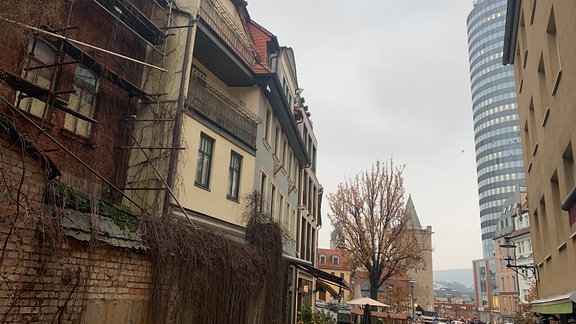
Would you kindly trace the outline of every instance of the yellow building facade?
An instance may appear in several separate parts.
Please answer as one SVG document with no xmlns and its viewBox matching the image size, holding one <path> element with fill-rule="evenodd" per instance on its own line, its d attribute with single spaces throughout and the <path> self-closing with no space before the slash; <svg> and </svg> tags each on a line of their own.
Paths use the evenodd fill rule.
<svg viewBox="0 0 576 324">
<path fill-rule="evenodd" d="M 531 303 L 534 313 L 556 316 L 563 323 L 576 320 L 574 309 L 576 298 L 576 278 L 574 271 L 576 263 L 576 197 L 574 155 L 576 148 L 576 131 L 574 127 L 576 116 L 574 89 L 576 85 L 576 43 L 573 39 L 576 28 L 576 3 L 572 1 L 551 0 L 547 1 L 529 1 L 509 0 L 506 26 L 503 64 L 514 64 L 526 179 L 534 260 L 537 270 L 537 284 L 538 298 Z"/>
</svg>

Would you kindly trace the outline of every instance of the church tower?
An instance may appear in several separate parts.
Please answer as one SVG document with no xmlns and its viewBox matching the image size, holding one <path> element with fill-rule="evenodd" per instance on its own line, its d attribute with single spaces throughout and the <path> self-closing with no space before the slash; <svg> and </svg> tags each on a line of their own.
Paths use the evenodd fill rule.
<svg viewBox="0 0 576 324">
<path fill-rule="evenodd" d="M 416 267 L 408 272 L 407 274 L 410 279 L 415 281 L 414 288 L 414 303 L 426 311 L 434 311 L 433 278 L 432 249 L 432 226 L 427 226 L 426 228 L 422 228 L 421 224 L 412 199 L 410 194 L 404 211 L 409 215 L 410 218 L 408 226 L 409 230 L 414 231 L 417 236 L 419 241 L 426 249 L 422 256 L 422 258 L 416 261 Z"/>
</svg>

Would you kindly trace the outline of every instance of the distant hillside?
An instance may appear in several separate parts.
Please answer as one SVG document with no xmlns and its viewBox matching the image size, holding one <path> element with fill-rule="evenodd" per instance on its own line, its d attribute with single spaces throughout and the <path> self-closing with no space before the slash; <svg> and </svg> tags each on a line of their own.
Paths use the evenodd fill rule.
<svg viewBox="0 0 576 324">
<path fill-rule="evenodd" d="M 449 269 L 447 270 L 433 270 L 433 279 L 435 283 L 441 282 L 450 283 L 455 282 L 463 285 L 472 289 L 473 285 L 473 269 Z"/>
</svg>

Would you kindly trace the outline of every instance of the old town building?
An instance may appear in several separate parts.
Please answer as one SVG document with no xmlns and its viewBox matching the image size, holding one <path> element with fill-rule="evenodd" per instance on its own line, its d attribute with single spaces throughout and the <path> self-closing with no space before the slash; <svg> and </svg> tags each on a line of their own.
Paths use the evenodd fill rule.
<svg viewBox="0 0 576 324">
<path fill-rule="evenodd" d="M 1 198 L 2 242 L 6 242 L 0 263 L 5 281 L 1 291 L 0 313 L 3 322 L 59 321 L 98 322 L 144 322 L 151 313 L 147 303 L 157 290 L 159 268 L 150 256 L 158 252 L 141 225 L 145 219 L 174 219 L 174 229 L 213 233 L 228 248 L 245 251 L 246 211 L 251 212 L 249 197 L 255 192 L 259 193 L 258 212 L 268 215 L 283 228 L 281 257 L 289 270 L 283 279 L 254 293 L 238 287 L 238 293 L 250 294 L 249 307 L 226 301 L 231 316 L 248 311 L 244 318 L 261 323 L 267 315 L 257 307 L 273 304 L 290 324 L 305 301 L 311 299 L 316 277 L 342 284 L 340 279 L 316 268 L 316 244 L 321 221 L 322 187 L 316 176 L 318 145 L 308 109 L 298 83 L 294 50 L 279 44 L 275 36 L 250 19 L 245 0 L 138 1 L 125 0 L 61 1 L 42 8 L 20 8 L 1 22 L 4 31 L 0 64 L 0 118 L 2 191 L 10 194 Z M 244 264 L 227 253 L 221 271 L 230 271 L 233 284 L 219 283 L 228 290 L 259 279 L 242 272 Z M 184 290 L 207 283 L 184 274 L 175 282 Z M 205 253 L 224 253 L 216 247 L 207 247 Z M 284 300 L 258 298 L 259 293 Z M 164 237 L 169 244 L 178 238 Z M 235 298 L 221 292 L 221 298 Z"/>
</svg>

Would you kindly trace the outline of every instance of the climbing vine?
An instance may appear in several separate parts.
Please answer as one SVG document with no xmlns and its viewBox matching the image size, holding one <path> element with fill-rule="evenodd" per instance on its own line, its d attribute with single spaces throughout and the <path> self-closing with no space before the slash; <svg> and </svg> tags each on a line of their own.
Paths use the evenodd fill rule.
<svg viewBox="0 0 576 324">
<path fill-rule="evenodd" d="M 150 303 L 148 321 L 152 323 L 285 323 L 285 287 L 287 266 L 282 257 L 282 229 L 266 213 L 256 212 L 252 202 L 258 201 L 254 194 L 246 198 L 248 221 L 245 237 L 247 244 L 218 234 L 213 231 L 193 228 L 178 218 L 167 218 L 147 220 L 144 225 L 147 240 L 151 243 L 150 258 L 152 262 L 152 283 L 150 289 Z"/>
<path fill-rule="evenodd" d="M 140 243 L 147 251 L 124 249 L 126 254 L 135 254 L 150 261 L 150 284 L 142 293 L 142 300 L 148 301 L 144 318 L 150 323 L 257 323 L 284 324 L 286 320 L 287 286 L 289 267 L 282 255 L 283 229 L 270 215 L 259 208 L 262 197 L 255 193 L 244 198 L 243 218 L 246 224 L 244 236 L 232 236 L 214 228 L 193 227 L 184 219 L 176 216 L 144 218 L 106 203 L 95 197 L 65 185 L 46 175 L 51 173 L 41 167 L 28 168 L 30 161 L 39 161 L 42 155 L 14 132 L 10 132 L 16 144 L 10 148 L 0 147 L 0 157 L 4 151 L 12 157 L 0 159 L 0 190 L 7 194 L 0 198 L 1 207 L 8 211 L 1 219 L 0 237 L 3 245 L 0 261 L 0 288 L 10 296 L 1 302 L 0 322 L 81 322 L 94 284 L 94 269 L 99 263 L 94 257 L 95 251 L 103 246 L 99 222 L 107 217 L 119 228 L 133 234 L 140 233 Z M 88 227 L 73 223 L 82 219 L 88 220 Z M 22 166 L 18 169 L 5 163 L 9 160 Z M 52 171 L 49 160 L 39 164 Z M 117 259 L 118 267 L 123 267 L 123 259 Z M 4 261 L 4 255 L 11 256 Z"/>
</svg>

